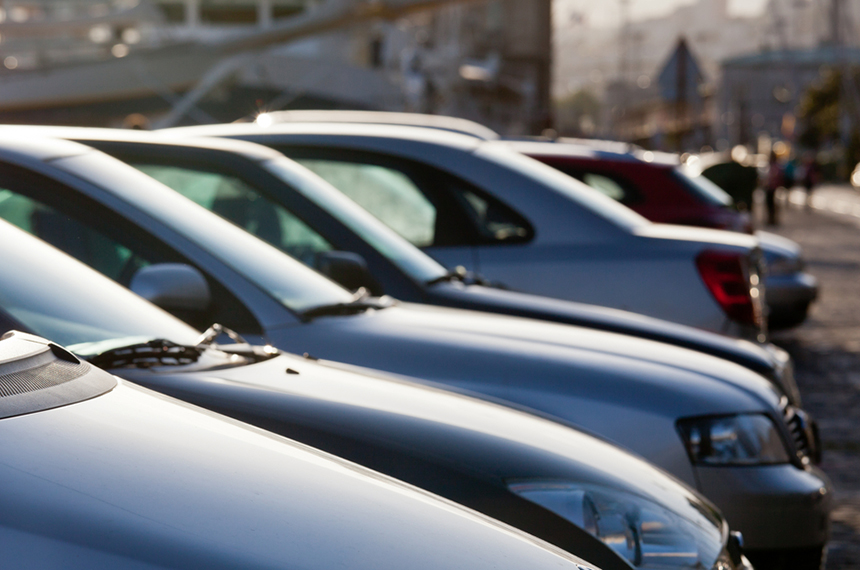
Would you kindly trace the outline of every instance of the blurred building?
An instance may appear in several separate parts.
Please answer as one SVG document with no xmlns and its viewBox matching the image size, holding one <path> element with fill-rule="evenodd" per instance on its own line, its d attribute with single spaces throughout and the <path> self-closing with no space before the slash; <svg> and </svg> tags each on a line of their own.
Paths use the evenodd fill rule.
<svg viewBox="0 0 860 570">
<path fill-rule="evenodd" d="M 794 140 L 800 128 L 798 116 L 799 107 L 808 88 L 821 85 L 836 71 L 860 67 L 860 2 L 840 0 L 821 0 L 782 5 L 786 0 L 771 0 L 775 6 L 782 6 L 783 10 L 771 18 L 771 34 L 761 48 L 723 62 L 718 108 L 720 113 L 716 123 L 720 146 L 755 145 L 760 138 Z M 856 99 L 860 98 L 860 92 L 851 94 Z M 857 122 L 846 115 L 845 120 Z"/>
<path fill-rule="evenodd" d="M 727 60 L 723 66 L 723 83 L 720 91 L 719 102 L 720 115 L 717 125 L 721 146 L 727 147 L 739 144 L 754 145 L 763 134 L 770 139 L 793 139 L 797 133 L 797 108 L 806 90 L 811 86 L 820 85 L 830 73 L 845 66 L 860 67 L 860 48 L 842 48 L 824 45 L 819 48 L 763 51 Z"/>
<path fill-rule="evenodd" d="M 699 0 L 692 4 L 681 7 L 665 17 L 626 22 L 617 28 L 592 28 L 578 17 L 574 22 L 556 21 L 556 47 L 557 53 L 554 92 L 556 98 L 581 89 L 603 90 L 609 83 L 621 80 L 631 84 L 652 84 L 681 37 L 685 38 L 692 52 L 696 54 L 704 75 L 713 81 L 719 78 L 720 62 L 729 57 L 757 49 L 763 34 L 763 23 L 761 19 L 732 17 L 728 10 L 728 0 Z"/>
<path fill-rule="evenodd" d="M 605 98 L 609 114 L 604 120 L 611 130 L 613 138 L 642 145 L 647 148 L 683 152 L 709 146 L 712 142 L 713 90 L 712 84 L 704 74 L 698 59 L 691 50 L 686 39 L 682 37 L 657 71 L 653 83 L 649 76 L 640 76 L 637 82 L 617 81 L 608 86 Z"/>
<path fill-rule="evenodd" d="M 395 20 L 367 17 L 359 21 L 325 18 L 339 7 L 355 12 L 392 14 L 384 0 L 3 0 L 0 5 L 0 120 L 19 122 L 54 122 L 72 124 L 115 124 L 130 113 L 187 122 L 234 120 L 262 110 L 309 107 L 402 110 L 449 114 L 477 120 L 509 134 L 536 133 L 550 124 L 551 0 L 488 0 L 477 2 L 400 0 L 391 4 L 401 8 L 415 3 L 421 10 L 402 10 Z M 287 43 L 261 45 L 234 58 L 236 51 L 219 52 L 221 45 L 253 36 L 264 37 L 268 29 L 321 14 L 310 35 Z"/>
<path fill-rule="evenodd" d="M 551 0 L 492 0 L 487 2 L 447 6 L 435 11 L 405 19 L 380 29 L 365 31 L 365 44 L 373 46 L 380 41 L 378 64 L 395 72 L 404 94 L 406 110 L 449 115 L 472 119 L 505 134 L 537 134 L 551 125 L 550 93 L 552 56 Z"/>
<path fill-rule="evenodd" d="M 284 80 L 282 101 L 295 92 L 312 93 L 330 102 L 333 107 L 408 111 L 450 115 L 474 120 L 507 134 L 536 134 L 550 125 L 551 45 L 551 0 L 491 0 L 484 2 L 454 3 L 393 21 L 379 21 L 307 39 L 270 52 L 282 62 L 303 62 L 350 74 L 349 91 L 362 91 L 365 86 L 376 86 L 375 94 L 361 101 L 333 94 L 341 86 L 340 73 L 332 72 L 329 79 L 316 74 L 313 85 L 299 81 L 295 90 Z"/>
<path fill-rule="evenodd" d="M 748 54 L 770 54 L 790 50 L 814 50 L 830 37 L 834 19 L 831 7 L 836 0 L 770 0 L 762 15 L 754 18 L 732 16 L 728 9 L 728 0 L 698 0 L 661 18 L 622 22 L 619 28 L 593 29 L 577 15 L 570 21 L 556 19 L 557 54 L 554 93 L 555 100 L 562 103 L 576 94 L 587 92 L 603 102 L 603 107 L 595 121 L 594 133 L 603 137 L 632 138 L 669 150 L 676 150 L 677 130 L 671 111 L 672 101 L 660 97 L 660 90 L 654 86 L 681 37 L 686 41 L 700 68 L 704 81 L 701 87 L 705 101 L 702 119 L 709 127 L 694 128 L 696 134 L 685 139 L 690 151 L 697 145 L 726 147 L 739 136 L 737 118 L 741 114 L 759 124 L 763 115 L 779 131 L 782 126 L 775 117 L 784 115 L 785 104 L 774 101 L 773 110 L 751 111 L 752 98 L 763 100 L 760 92 L 753 96 L 752 90 L 774 92 L 774 88 L 788 84 L 785 72 L 768 71 L 780 76 L 766 79 L 768 86 L 751 86 L 749 96 L 732 95 L 756 77 L 755 72 L 741 73 L 736 66 L 756 65 L 757 58 L 745 59 Z M 860 1 L 843 0 L 840 21 L 843 26 L 860 21 Z M 732 76 L 725 80 L 737 86 L 723 88 L 723 61 L 730 62 L 724 70 Z M 760 56 L 759 60 L 777 62 L 772 56 Z M 798 81 L 811 79 L 799 70 Z M 828 58 L 821 53 L 823 64 Z M 786 93 L 778 88 L 779 97 Z"/>
</svg>

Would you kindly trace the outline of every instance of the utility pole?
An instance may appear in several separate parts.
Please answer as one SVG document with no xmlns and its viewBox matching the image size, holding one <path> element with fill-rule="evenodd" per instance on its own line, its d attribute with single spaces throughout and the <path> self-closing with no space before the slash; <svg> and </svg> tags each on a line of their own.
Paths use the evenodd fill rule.
<svg viewBox="0 0 860 570">
<path fill-rule="evenodd" d="M 616 136 L 621 135 L 623 131 L 623 126 L 629 102 L 629 84 L 630 64 L 629 60 L 630 50 L 630 45 L 629 41 L 630 35 L 630 0 L 618 0 L 621 20 L 619 44 L 620 51 L 618 91 L 619 95 L 619 108 L 616 112 L 615 120 Z"/>
<path fill-rule="evenodd" d="M 619 45 L 621 50 L 620 56 L 619 69 L 621 81 L 626 84 L 629 78 L 630 69 L 630 0 L 619 0 L 620 14 L 621 18 L 620 35 Z"/>
<path fill-rule="evenodd" d="M 832 45 L 837 47 L 837 49 L 841 47 L 842 34 L 840 32 L 841 27 L 840 20 L 843 6 L 841 0 L 831 0 L 830 10 L 829 29 L 830 30 L 829 39 Z"/>
</svg>

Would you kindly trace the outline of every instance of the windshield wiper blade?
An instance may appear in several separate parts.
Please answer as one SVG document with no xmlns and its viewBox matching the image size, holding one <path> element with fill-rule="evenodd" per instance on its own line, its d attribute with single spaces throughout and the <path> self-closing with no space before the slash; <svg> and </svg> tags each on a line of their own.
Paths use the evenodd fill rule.
<svg viewBox="0 0 860 570">
<path fill-rule="evenodd" d="M 234 343 L 244 345 L 250 344 L 238 333 L 229 328 L 224 326 L 219 323 L 214 323 L 205 331 L 201 335 L 195 344 L 196 347 L 201 348 L 205 348 L 213 345 L 215 340 L 221 335 L 223 334 L 230 338 Z"/>
<path fill-rule="evenodd" d="M 205 347 L 188 346 L 180 345 L 164 339 L 155 339 L 147 342 L 133 344 L 109 350 L 88 358 L 89 363 L 104 369 L 110 369 L 128 367 L 146 368 L 156 366 L 192 364 L 199 359 Z"/>
<path fill-rule="evenodd" d="M 181 345 L 165 339 L 154 339 L 149 341 L 131 344 L 111 349 L 87 358 L 90 363 L 104 369 L 111 369 L 127 367 L 148 368 L 158 366 L 181 366 L 196 363 L 208 349 L 243 357 L 246 363 L 260 362 L 278 356 L 280 351 L 269 345 L 261 346 L 251 345 L 237 333 L 216 323 L 204 332 L 195 345 Z M 214 342 L 222 334 L 227 336 L 237 344 L 222 345 Z"/>
<path fill-rule="evenodd" d="M 479 285 L 489 287 L 500 288 L 504 289 L 505 287 L 499 284 L 493 283 L 488 280 L 476 272 L 468 271 L 464 266 L 458 266 L 451 270 L 444 275 L 426 282 L 426 286 L 431 286 L 439 283 L 459 281 L 466 285 Z"/>
<path fill-rule="evenodd" d="M 309 320 L 317 317 L 326 316 L 336 316 L 362 313 L 370 309 L 383 309 L 393 305 L 393 299 L 386 296 L 378 298 L 372 298 L 366 289 L 360 288 L 356 293 L 352 301 L 344 303 L 339 303 L 314 307 L 300 313 L 301 318 Z"/>
<path fill-rule="evenodd" d="M 252 345 L 237 332 L 219 323 L 214 323 L 200 336 L 195 344 L 196 348 L 203 350 L 210 348 L 231 354 L 242 356 L 252 359 L 254 361 L 260 361 L 272 358 L 279 355 L 280 351 L 274 347 L 268 344 L 261 346 Z M 236 344 L 225 344 L 215 342 L 221 335 L 225 335 Z"/>
</svg>

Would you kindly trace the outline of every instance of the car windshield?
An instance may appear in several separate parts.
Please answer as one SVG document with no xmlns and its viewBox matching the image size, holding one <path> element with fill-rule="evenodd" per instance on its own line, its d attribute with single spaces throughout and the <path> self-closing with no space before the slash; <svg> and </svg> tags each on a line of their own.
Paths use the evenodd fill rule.
<svg viewBox="0 0 860 570">
<path fill-rule="evenodd" d="M 92 181 L 142 212 L 179 232 L 185 237 L 262 289 L 289 309 L 300 314 L 312 308 L 350 302 L 353 298 L 352 293 L 270 245 L 223 219 L 128 165 L 99 153 L 94 153 L 56 160 L 54 164 L 84 179 Z"/>
<path fill-rule="evenodd" d="M 689 191 L 707 204 L 721 207 L 726 206 L 730 206 L 734 203 L 731 196 L 716 184 L 701 174 L 684 166 L 681 166 L 674 169 L 674 174 Z"/>
<path fill-rule="evenodd" d="M 292 161 L 284 159 L 272 159 L 263 163 L 266 168 L 346 226 L 413 279 L 421 283 L 443 278 L 448 273 L 444 267 L 388 228 L 342 193 L 304 167 Z"/>
<path fill-rule="evenodd" d="M 631 231 L 637 228 L 651 224 L 645 218 L 598 191 L 556 169 L 515 151 L 504 143 L 484 143 L 476 153 L 524 176 L 534 180 L 554 191 L 562 194 L 586 209 L 616 225 Z"/>
<path fill-rule="evenodd" d="M 5 270 L 0 272 L 0 308 L 34 333 L 69 348 L 84 357 L 106 349 L 158 338 L 168 339 L 178 344 L 195 344 L 199 332 L 98 273 L 50 246 L 5 222 L 0 222 L 0 256 Z"/>
</svg>

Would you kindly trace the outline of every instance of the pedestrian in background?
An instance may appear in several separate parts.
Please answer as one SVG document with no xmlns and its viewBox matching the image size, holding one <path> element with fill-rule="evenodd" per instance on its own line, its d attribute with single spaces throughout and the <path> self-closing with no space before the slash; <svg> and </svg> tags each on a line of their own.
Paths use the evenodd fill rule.
<svg viewBox="0 0 860 570">
<path fill-rule="evenodd" d="M 778 217 L 776 195 L 779 188 L 783 186 L 783 171 L 776 152 L 772 150 L 770 157 L 764 188 L 765 192 L 765 203 L 767 215 L 767 224 L 773 226 L 778 225 Z"/>
<path fill-rule="evenodd" d="M 785 163 L 782 169 L 782 187 L 789 191 L 794 187 L 797 182 L 797 164 L 796 159 L 792 156 L 790 156 Z"/>
<path fill-rule="evenodd" d="M 806 194 L 806 205 L 807 209 L 811 208 L 813 191 L 820 181 L 820 172 L 816 158 L 815 153 L 809 153 L 805 156 L 803 178 L 803 184 Z"/>
</svg>

